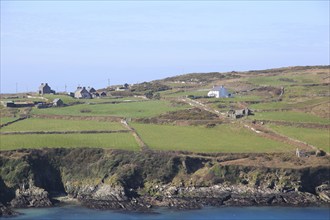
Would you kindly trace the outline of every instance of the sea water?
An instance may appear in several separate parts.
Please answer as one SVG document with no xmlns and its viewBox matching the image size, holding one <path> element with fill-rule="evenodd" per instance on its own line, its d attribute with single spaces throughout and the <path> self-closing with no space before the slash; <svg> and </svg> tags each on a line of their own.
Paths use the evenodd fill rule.
<svg viewBox="0 0 330 220">
<path fill-rule="evenodd" d="M 101 210 L 89 209 L 76 205 L 66 205 L 52 208 L 41 208 L 19 209 L 15 210 L 21 213 L 20 215 L 9 219 L 18 220 L 25 220 L 29 219 L 38 220 L 50 219 L 77 220 L 97 219 L 130 220 L 147 220 L 151 219 L 160 220 L 166 220 L 170 219 L 179 220 L 200 220 L 216 219 L 243 220 L 273 220 L 277 219 L 286 220 L 292 219 L 303 220 L 330 220 L 330 211 L 329 207 L 306 207 L 302 208 L 284 207 L 207 207 L 198 210 L 178 211 L 166 208 L 162 208 L 152 209 L 152 212 L 148 213 L 143 213 L 123 211 L 105 211 Z"/>
</svg>

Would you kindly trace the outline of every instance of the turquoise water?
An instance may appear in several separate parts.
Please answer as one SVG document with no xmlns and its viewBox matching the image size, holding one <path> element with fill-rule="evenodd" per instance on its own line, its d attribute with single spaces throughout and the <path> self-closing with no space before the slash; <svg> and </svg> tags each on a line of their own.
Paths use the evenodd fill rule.
<svg viewBox="0 0 330 220">
<path fill-rule="evenodd" d="M 276 220 L 281 219 L 285 220 L 289 219 L 310 220 L 330 220 L 330 209 L 325 207 L 321 208 L 310 207 L 304 208 L 272 207 L 222 207 L 224 208 L 206 207 L 200 210 L 184 211 L 176 211 L 164 208 L 153 209 L 154 213 L 139 213 L 129 212 L 107 211 L 93 210 L 74 205 L 69 205 L 54 208 L 24 209 L 18 209 L 23 215 L 9 219 L 18 220 L 34 219 L 32 220 L 55 219 L 71 220 L 92 219 L 100 219 L 145 220 L 149 220 L 153 219 L 158 220 L 166 220 L 170 219 L 181 220 L 195 220 L 199 219 L 203 220 L 214 219 L 220 219 L 241 220 L 245 219 L 254 220 Z"/>
</svg>

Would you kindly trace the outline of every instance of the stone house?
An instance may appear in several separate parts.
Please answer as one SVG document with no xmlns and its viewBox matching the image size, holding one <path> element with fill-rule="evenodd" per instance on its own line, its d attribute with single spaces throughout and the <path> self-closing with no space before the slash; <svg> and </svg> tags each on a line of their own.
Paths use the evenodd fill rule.
<svg viewBox="0 0 330 220">
<path fill-rule="evenodd" d="M 88 87 L 89 94 L 90 93 L 96 93 L 96 90 L 92 87 Z"/>
<path fill-rule="evenodd" d="M 92 97 L 91 93 L 88 92 L 85 87 L 77 87 L 77 89 L 74 93 L 74 97 L 78 99 L 91 99 Z"/>
<path fill-rule="evenodd" d="M 253 115 L 253 113 L 250 109 L 246 108 L 242 109 L 236 110 L 229 110 L 227 114 L 227 116 L 232 118 L 235 119 L 245 117 L 243 116 Z"/>
<path fill-rule="evenodd" d="M 223 85 L 221 86 L 215 86 L 209 91 L 207 95 L 209 96 L 207 97 L 223 98 L 227 98 L 232 96 L 224 86 Z"/>
<path fill-rule="evenodd" d="M 47 94 L 55 93 L 55 91 L 50 89 L 52 88 L 47 84 L 49 83 L 41 83 L 40 87 L 39 85 L 39 90 L 38 92 L 40 95 Z"/>
</svg>

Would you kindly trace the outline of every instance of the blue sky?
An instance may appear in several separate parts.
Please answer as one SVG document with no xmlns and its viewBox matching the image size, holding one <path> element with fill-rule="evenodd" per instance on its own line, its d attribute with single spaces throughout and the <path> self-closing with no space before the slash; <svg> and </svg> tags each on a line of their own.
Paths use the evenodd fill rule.
<svg viewBox="0 0 330 220">
<path fill-rule="evenodd" d="M 15 92 L 17 83 L 19 92 L 34 91 L 41 82 L 48 82 L 54 90 L 64 91 L 65 84 L 72 91 L 79 85 L 93 86 L 97 88 L 106 87 L 110 78 L 110 84 L 137 83 L 192 72 L 201 72 L 261 69 L 300 65 L 329 65 L 329 1 L 178 1 L 17 1 L 5 1 L 1 0 L 1 93 Z"/>
</svg>

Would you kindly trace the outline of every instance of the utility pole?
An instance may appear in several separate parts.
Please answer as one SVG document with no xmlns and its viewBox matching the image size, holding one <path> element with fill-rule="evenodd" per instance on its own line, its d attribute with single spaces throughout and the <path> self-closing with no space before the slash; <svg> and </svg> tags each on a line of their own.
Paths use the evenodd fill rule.
<svg viewBox="0 0 330 220">
<path fill-rule="evenodd" d="M 65 93 L 67 93 L 67 85 L 65 83 Z"/>
<path fill-rule="evenodd" d="M 108 87 L 110 87 L 110 79 L 108 77 Z"/>
<path fill-rule="evenodd" d="M 16 81 L 16 95 L 18 92 L 18 83 Z"/>
</svg>

